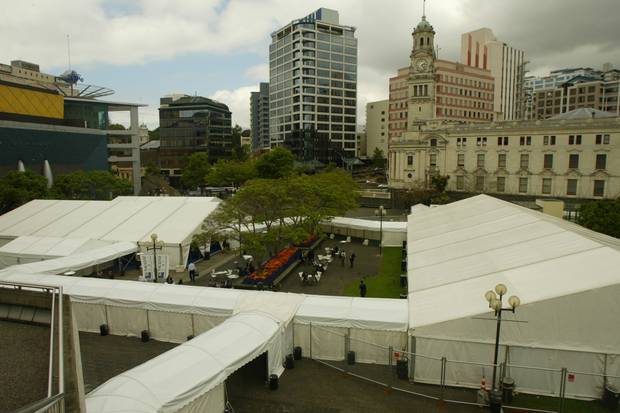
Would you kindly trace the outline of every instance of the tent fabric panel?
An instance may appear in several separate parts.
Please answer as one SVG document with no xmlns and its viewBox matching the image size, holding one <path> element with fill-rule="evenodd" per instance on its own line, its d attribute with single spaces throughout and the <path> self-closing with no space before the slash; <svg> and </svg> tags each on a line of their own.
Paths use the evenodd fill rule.
<svg viewBox="0 0 620 413">
<path fill-rule="evenodd" d="M 96 304 L 89 304 L 72 301 L 72 307 L 78 330 L 80 331 L 98 333 L 100 332 L 100 326 L 103 324 L 108 324 L 105 306 Z"/>
<path fill-rule="evenodd" d="M 212 198 L 201 198 L 190 202 L 186 202 L 179 208 L 175 210 L 172 214 L 153 229 L 158 235 L 160 239 L 166 243 L 175 244 L 189 245 L 194 234 L 200 230 L 203 222 L 218 206 L 220 203 Z M 139 241 L 149 241 L 150 234 Z"/>
<path fill-rule="evenodd" d="M 350 349 L 356 352 L 356 362 L 366 363 L 388 365 L 392 356 L 389 350 L 390 345 L 396 353 L 397 351 L 407 350 L 407 333 L 398 331 L 384 331 L 352 328 L 350 331 Z M 394 359 L 391 363 L 395 364 Z"/>
<path fill-rule="evenodd" d="M 84 204 L 87 201 L 59 201 L 48 204 L 48 206 L 37 213 L 18 223 L 1 231 L 3 235 L 17 236 L 28 235 L 34 235 L 36 232 L 62 217 L 67 215 Z"/>
<path fill-rule="evenodd" d="M 482 378 L 485 377 L 487 383 L 491 383 L 493 371 L 494 344 L 484 343 L 471 343 L 454 341 L 431 339 L 416 337 L 415 344 L 415 355 L 412 361 L 414 368 L 414 379 L 419 382 L 433 384 L 440 384 L 441 371 L 442 367 L 441 358 L 446 356 L 446 383 L 453 386 L 479 388 Z M 505 360 L 505 347 L 500 345 L 498 360 Z M 481 363 L 484 365 L 464 363 L 469 362 Z"/>
<path fill-rule="evenodd" d="M 169 218 L 176 210 L 182 206 L 184 202 L 184 198 L 168 197 L 158 202 L 152 201 L 142 210 L 138 214 L 134 214 L 122 225 L 115 228 L 103 236 L 102 239 L 109 240 L 128 240 L 137 241 L 145 239 L 150 240 L 150 236 L 155 230 L 159 223 Z M 131 200 L 122 200 L 119 202 L 130 202 Z M 164 242 L 167 240 L 161 238 Z"/>
<path fill-rule="evenodd" d="M 553 371 L 545 371 L 514 367 L 508 367 L 507 373 L 515 380 L 515 386 L 517 391 L 535 394 L 558 396 L 560 390 L 561 376 L 560 368 L 565 367 L 575 372 L 599 372 L 601 376 L 596 376 L 574 373 L 574 381 L 566 381 L 566 396 L 572 398 L 599 399 L 603 393 L 604 379 L 602 375 L 604 368 L 604 355 L 595 353 L 577 352 L 564 351 L 551 349 L 539 349 L 511 347 L 509 351 L 509 363 L 516 366 L 534 366 L 555 370 Z M 610 370 L 609 374 L 613 374 Z"/>
<path fill-rule="evenodd" d="M 0 234 L 4 236 L 6 230 L 35 215 L 47 208 L 59 202 L 58 200 L 43 200 L 37 199 L 29 202 L 0 216 Z"/>
<path fill-rule="evenodd" d="M 85 201 L 83 205 L 71 211 L 71 213 L 51 222 L 44 227 L 37 230 L 34 235 L 42 237 L 71 237 L 71 234 L 83 225 L 92 220 L 111 206 L 116 201 Z"/>
<path fill-rule="evenodd" d="M 230 317 L 221 317 L 210 315 L 209 316 L 205 315 L 193 315 L 194 321 L 194 327 L 195 335 L 199 335 L 219 325 Z"/>
<path fill-rule="evenodd" d="M 107 209 L 69 234 L 68 236 L 74 238 L 81 238 L 85 237 L 90 238 L 103 239 L 116 228 L 125 224 L 130 220 L 133 215 L 140 213 L 143 209 L 147 208 L 152 201 L 148 199 L 144 199 L 139 196 L 134 199 L 126 199 L 112 203 Z M 116 241 L 131 241 L 135 242 L 138 240 L 130 239 L 117 239 Z"/>
<path fill-rule="evenodd" d="M 181 413 L 192 413 L 215 412 L 223 412 L 225 409 L 225 384 L 221 383 L 179 410 L 172 410 Z"/>
<path fill-rule="evenodd" d="M 108 323 L 110 330 L 110 334 L 123 336 L 140 337 L 142 331 L 149 330 L 149 325 L 146 311 L 138 308 L 123 308 L 111 306 L 107 308 Z"/>
<path fill-rule="evenodd" d="M 194 335 L 192 319 L 192 315 L 186 313 L 180 314 L 180 313 L 157 311 L 148 311 L 148 321 L 150 334 L 153 339 L 166 342 L 179 343 L 185 342 L 190 335 Z"/>
<path fill-rule="evenodd" d="M 590 240 L 570 233 L 562 232 L 530 240 L 526 242 L 496 248 L 491 244 L 484 246 L 485 250 L 478 253 L 465 256 L 451 260 L 447 259 L 440 263 L 419 268 L 412 267 L 416 263 L 409 263 L 413 276 L 409 290 L 414 292 L 460 281 L 520 268 L 527 266 L 533 267 L 538 264 L 565 257 L 570 258 L 570 254 L 577 254 L 600 247 L 600 245 Z"/>
</svg>

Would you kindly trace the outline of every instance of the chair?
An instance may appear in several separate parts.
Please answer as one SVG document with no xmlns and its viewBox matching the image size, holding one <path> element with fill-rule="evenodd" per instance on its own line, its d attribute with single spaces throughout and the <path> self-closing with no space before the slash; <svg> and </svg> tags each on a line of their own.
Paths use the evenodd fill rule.
<svg viewBox="0 0 620 413">
<path fill-rule="evenodd" d="M 332 233 L 332 235 L 331 233 L 329 238 L 333 240 L 335 238 L 335 234 Z"/>
<path fill-rule="evenodd" d="M 346 241 L 346 242 L 350 243 L 351 241 L 351 236 L 347 236 Z"/>
<path fill-rule="evenodd" d="M 300 280 L 303 282 L 304 281 L 303 276 L 303 271 L 301 271 L 298 273 Z"/>
<path fill-rule="evenodd" d="M 369 245 L 369 241 L 368 239 L 364 239 L 363 243 L 361 243 L 365 246 L 368 246 Z"/>
<path fill-rule="evenodd" d="M 318 284 L 322 275 L 322 272 L 321 271 L 317 271 L 316 276 L 315 274 L 315 278 L 317 283 Z"/>
</svg>

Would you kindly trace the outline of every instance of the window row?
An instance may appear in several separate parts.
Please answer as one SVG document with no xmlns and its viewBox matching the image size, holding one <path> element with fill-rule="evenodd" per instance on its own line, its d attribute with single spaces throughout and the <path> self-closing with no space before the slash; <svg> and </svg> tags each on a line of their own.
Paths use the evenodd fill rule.
<svg viewBox="0 0 620 413">
<path fill-rule="evenodd" d="M 603 197 L 605 193 L 605 180 L 593 180 L 592 195 L 595 197 Z M 533 178 L 527 177 L 518 177 L 518 193 L 526 194 L 530 190 L 529 186 Z M 553 178 L 541 178 L 540 193 L 547 195 L 552 195 Z M 573 196 L 577 195 L 579 179 L 566 179 L 566 195 Z M 479 175 L 474 177 L 474 190 L 481 192 L 487 190 L 486 185 L 486 176 Z M 495 188 L 496 192 L 502 193 L 506 192 L 507 177 L 500 176 L 496 177 Z M 466 187 L 465 182 L 465 176 L 459 175 L 456 178 L 456 189 L 460 191 L 465 190 L 471 189 Z"/>
<path fill-rule="evenodd" d="M 605 170 L 607 165 L 607 154 L 596 154 L 595 159 L 595 170 Z M 568 165 L 568 169 L 579 169 L 579 164 L 580 154 L 569 154 Z M 543 159 L 543 169 L 550 170 L 554 167 L 554 154 L 544 154 Z M 528 170 L 530 165 L 530 159 L 529 154 L 520 154 L 519 163 L 520 170 Z M 497 167 L 501 169 L 506 168 L 507 160 L 507 154 L 501 152 L 498 156 L 498 160 Z M 478 153 L 476 156 L 476 168 L 485 168 L 485 161 L 486 157 L 484 153 Z M 457 153 L 457 167 L 465 167 L 465 153 Z"/>
<path fill-rule="evenodd" d="M 595 145 L 606 145 L 610 144 L 610 134 L 595 134 Z M 582 145 L 582 135 L 569 135 L 567 141 L 568 145 Z M 556 145 L 556 135 L 543 135 L 543 145 L 548 146 Z M 532 146 L 532 136 L 519 136 L 519 146 Z M 511 138 L 507 136 L 497 136 L 497 146 L 508 146 Z M 463 137 L 464 138 L 457 138 L 456 142 L 457 146 L 466 146 L 467 138 Z M 479 147 L 480 145 L 480 137 L 478 137 L 476 142 Z M 482 141 L 486 142 L 486 137 L 484 137 Z"/>
</svg>

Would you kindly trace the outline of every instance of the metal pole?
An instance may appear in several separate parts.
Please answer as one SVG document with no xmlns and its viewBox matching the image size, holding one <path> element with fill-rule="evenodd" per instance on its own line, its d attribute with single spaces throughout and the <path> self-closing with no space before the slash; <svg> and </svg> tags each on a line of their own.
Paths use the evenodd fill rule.
<svg viewBox="0 0 620 413">
<path fill-rule="evenodd" d="M 312 359 L 312 324 L 310 321 L 309 326 L 309 349 L 310 359 Z"/>
<path fill-rule="evenodd" d="M 393 378 L 394 374 L 393 363 L 393 356 L 394 352 L 392 346 L 389 346 L 388 350 L 389 354 L 389 373 L 388 387 L 391 388 L 392 386 Z"/>
<path fill-rule="evenodd" d="M 59 326 L 58 334 L 59 346 L 58 366 L 59 370 L 58 372 L 59 382 L 59 393 L 64 394 L 64 362 L 63 325 L 63 287 L 60 285 L 59 290 L 58 322 Z"/>
<path fill-rule="evenodd" d="M 381 206 L 379 210 L 380 212 L 380 246 L 379 244 L 380 250 L 380 255 L 382 255 L 382 224 L 384 211 L 382 207 Z"/>
<path fill-rule="evenodd" d="M 156 242 L 157 241 L 153 240 L 153 244 L 154 262 L 154 278 L 153 282 L 157 283 L 158 271 L 157 267 L 156 250 Z"/>
<path fill-rule="evenodd" d="M 53 354 L 54 344 L 54 339 L 55 307 L 55 298 L 57 291 L 53 289 L 52 296 L 52 304 L 50 314 L 50 348 L 49 352 L 48 383 L 48 397 L 51 397 L 52 393 L 53 369 L 53 362 L 54 358 Z"/>
<path fill-rule="evenodd" d="M 441 359 L 441 363 L 440 384 L 440 390 L 441 388 L 440 395 L 440 399 L 438 399 L 442 401 L 444 400 L 444 396 L 445 376 L 445 372 L 446 364 L 447 360 L 446 357 L 442 357 Z"/>
<path fill-rule="evenodd" d="M 501 322 L 501 315 L 502 311 L 501 308 L 497 312 L 497 320 L 496 337 L 494 354 L 493 371 L 492 386 L 493 390 L 497 390 L 499 386 L 496 386 L 496 375 L 498 359 L 499 343 L 500 332 Z M 500 303 L 502 299 L 500 295 Z"/>
<path fill-rule="evenodd" d="M 565 396 L 566 386 L 567 372 L 567 368 L 562 368 L 561 373 L 561 377 L 560 396 L 560 400 L 559 413 L 563 413 L 564 411 Z"/>
</svg>

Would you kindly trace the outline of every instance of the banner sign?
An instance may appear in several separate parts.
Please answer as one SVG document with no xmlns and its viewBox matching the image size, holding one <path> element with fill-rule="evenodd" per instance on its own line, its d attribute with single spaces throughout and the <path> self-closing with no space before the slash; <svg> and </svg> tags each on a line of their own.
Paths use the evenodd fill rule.
<svg viewBox="0 0 620 413">
<path fill-rule="evenodd" d="M 154 256 L 151 252 L 151 254 L 144 254 L 140 255 L 142 269 L 142 273 L 143 277 L 146 281 L 154 281 Z M 169 259 L 168 255 L 162 254 L 156 254 L 157 268 L 157 275 L 158 281 L 164 281 L 168 277 L 169 269 Z"/>
</svg>

